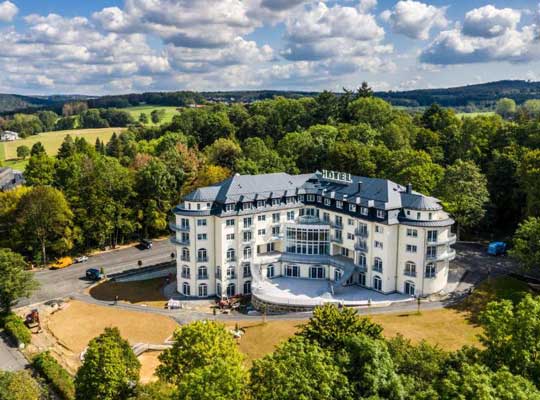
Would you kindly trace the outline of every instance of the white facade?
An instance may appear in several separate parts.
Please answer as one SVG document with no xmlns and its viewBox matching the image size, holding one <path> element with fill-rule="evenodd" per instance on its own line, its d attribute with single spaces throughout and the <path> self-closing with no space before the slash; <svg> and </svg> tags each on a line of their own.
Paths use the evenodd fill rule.
<svg viewBox="0 0 540 400">
<path fill-rule="evenodd" d="M 0 133 L 0 141 L 14 141 L 19 139 L 19 134 L 15 132 L 9 131 L 5 131 Z"/>
<path fill-rule="evenodd" d="M 175 220 L 170 224 L 175 233 L 173 240 L 177 250 L 177 291 L 188 296 L 200 297 L 250 294 L 253 280 L 282 276 L 294 279 L 325 279 L 337 291 L 344 285 L 358 285 L 385 293 L 395 292 L 423 296 L 441 291 L 447 283 L 449 262 L 456 254 L 450 247 L 456 240 L 450 229 L 453 222 L 435 199 L 426 197 L 385 180 L 388 189 L 403 193 L 401 205 L 426 205 L 426 209 L 400 207 L 395 209 L 389 208 L 396 199 L 383 203 L 361 196 L 353 197 L 320 189 L 330 183 L 315 174 L 305 185 L 290 181 L 292 188 L 261 193 L 236 194 L 238 201 L 229 202 L 221 198 L 223 186 L 212 187 L 187 196 L 184 202 L 175 208 Z M 235 177 L 226 185 L 248 188 L 247 177 Z M 369 188 L 358 187 L 358 194 L 369 193 Z M 355 183 L 347 182 L 342 191 L 350 190 Z M 273 180 L 290 176 L 272 174 Z M 382 179 L 374 183 L 381 185 Z"/>
</svg>

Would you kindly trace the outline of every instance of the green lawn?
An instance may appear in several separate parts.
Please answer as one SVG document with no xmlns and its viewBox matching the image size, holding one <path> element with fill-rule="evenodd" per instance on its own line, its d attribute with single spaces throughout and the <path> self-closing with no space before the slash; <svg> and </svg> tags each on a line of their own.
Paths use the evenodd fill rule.
<svg viewBox="0 0 540 400">
<path fill-rule="evenodd" d="M 126 128 L 101 128 L 99 129 L 79 129 L 63 131 L 58 131 L 46 132 L 11 142 L 6 142 L 0 143 L 0 159 L 5 165 L 16 169 L 23 170 L 27 162 L 17 158 L 16 149 L 20 146 L 25 145 L 30 148 L 38 141 L 42 143 L 48 155 L 55 156 L 60 146 L 66 135 L 71 135 L 74 139 L 77 137 L 84 137 L 92 146 L 98 138 L 107 142 L 111 137 L 113 132 L 120 132 Z"/>
<path fill-rule="evenodd" d="M 463 113 L 458 113 L 457 116 L 461 118 L 468 117 L 486 116 L 490 116 L 495 114 L 495 112 L 491 111 L 487 111 L 483 112 L 479 112 Z"/>
<path fill-rule="evenodd" d="M 177 114 L 177 107 L 169 106 L 156 106 L 146 105 L 144 106 L 140 106 L 125 108 L 122 110 L 128 111 L 132 115 L 134 119 L 138 121 L 140 114 L 146 113 L 150 121 L 147 125 L 157 125 L 152 123 L 150 119 L 150 115 L 153 110 L 165 110 L 165 116 L 158 124 L 166 123 L 170 122 L 175 114 Z"/>
</svg>

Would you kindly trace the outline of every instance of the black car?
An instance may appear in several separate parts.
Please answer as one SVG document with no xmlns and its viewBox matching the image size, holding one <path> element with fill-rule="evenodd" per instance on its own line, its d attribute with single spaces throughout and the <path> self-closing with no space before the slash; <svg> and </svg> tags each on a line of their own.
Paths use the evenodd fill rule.
<svg viewBox="0 0 540 400">
<path fill-rule="evenodd" d="M 151 240 L 147 239 L 142 239 L 139 244 L 139 247 L 142 249 L 151 249 L 153 244 Z"/>
<path fill-rule="evenodd" d="M 86 278 L 93 281 L 100 281 L 103 277 L 99 269 L 91 268 L 86 270 Z"/>
</svg>

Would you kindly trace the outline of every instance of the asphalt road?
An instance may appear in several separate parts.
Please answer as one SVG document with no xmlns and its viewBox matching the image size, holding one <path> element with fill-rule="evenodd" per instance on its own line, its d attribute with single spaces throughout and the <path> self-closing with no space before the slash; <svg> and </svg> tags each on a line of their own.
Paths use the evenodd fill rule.
<svg viewBox="0 0 540 400">
<path fill-rule="evenodd" d="M 0 370 L 15 371 L 25 369 L 28 363 L 24 357 L 12 344 L 5 333 L 2 330 L 0 333 Z"/>
<path fill-rule="evenodd" d="M 35 272 L 35 277 L 40 284 L 40 287 L 30 298 L 22 299 L 18 302 L 17 307 L 38 303 L 54 299 L 66 297 L 72 294 L 79 292 L 93 283 L 85 280 L 85 273 L 88 268 L 104 268 L 106 274 L 112 274 L 138 268 L 138 260 L 142 261 L 142 268 L 171 260 L 171 253 L 175 251 L 174 245 L 167 239 L 154 241 L 152 250 L 141 250 L 135 246 L 106 252 L 89 257 L 89 261 L 58 270 L 44 270 Z"/>
</svg>

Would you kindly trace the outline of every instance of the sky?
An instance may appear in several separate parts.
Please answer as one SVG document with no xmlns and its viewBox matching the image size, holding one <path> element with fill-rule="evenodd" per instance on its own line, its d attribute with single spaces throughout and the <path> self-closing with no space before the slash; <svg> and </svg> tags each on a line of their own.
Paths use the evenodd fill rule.
<svg viewBox="0 0 540 400">
<path fill-rule="evenodd" d="M 451 1 L 381 0 L 19 0 L 0 0 L 0 93 L 39 94 L 81 94 L 96 95 L 151 91 L 195 90 L 199 91 L 272 89 L 309 91 L 353 89 L 366 80 L 375 90 L 401 90 L 457 86 L 507 79 L 540 80 L 540 3 L 536 0 Z"/>
</svg>

